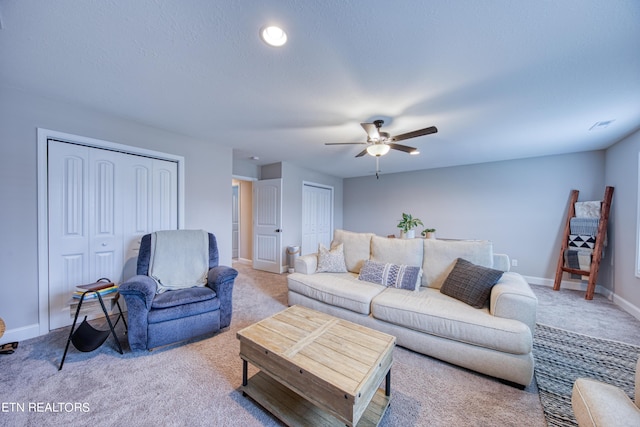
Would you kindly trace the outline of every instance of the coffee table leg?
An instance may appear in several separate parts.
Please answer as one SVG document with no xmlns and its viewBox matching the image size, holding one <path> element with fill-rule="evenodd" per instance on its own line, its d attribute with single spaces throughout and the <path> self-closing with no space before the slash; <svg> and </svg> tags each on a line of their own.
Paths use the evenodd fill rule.
<svg viewBox="0 0 640 427">
<path fill-rule="evenodd" d="M 248 382 L 247 379 L 247 365 L 248 365 L 247 361 L 243 359 L 243 376 L 242 385 L 245 386 L 246 386 Z"/>
<path fill-rule="evenodd" d="M 391 390 L 391 373 L 390 368 L 386 375 L 385 386 L 385 394 L 386 396 L 390 396 Z"/>
</svg>

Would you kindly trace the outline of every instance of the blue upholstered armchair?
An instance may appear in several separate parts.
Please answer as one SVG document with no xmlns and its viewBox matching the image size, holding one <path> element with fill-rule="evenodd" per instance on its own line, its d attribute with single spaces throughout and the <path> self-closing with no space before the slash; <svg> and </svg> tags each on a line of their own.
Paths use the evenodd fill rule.
<svg viewBox="0 0 640 427">
<path fill-rule="evenodd" d="M 209 268 L 206 286 L 191 287 L 157 293 L 157 282 L 149 276 L 151 257 L 151 233 L 142 237 L 137 265 L 137 275 L 122 283 L 118 289 L 125 299 L 128 310 L 128 340 L 132 350 L 149 349 L 207 334 L 212 334 L 230 325 L 232 313 L 232 292 L 235 279 L 238 273 L 235 269 L 218 265 L 218 250 L 215 236 L 208 232 L 209 248 Z"/>
</svg>

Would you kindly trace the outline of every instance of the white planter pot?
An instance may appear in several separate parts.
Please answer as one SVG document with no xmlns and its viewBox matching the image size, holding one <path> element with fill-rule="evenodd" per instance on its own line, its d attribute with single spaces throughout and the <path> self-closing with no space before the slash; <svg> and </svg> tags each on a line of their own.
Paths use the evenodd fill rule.
<svg viewBox="0 0 640 427">
<path fill-rule="evenodd" d="M 415 238 L 415 230 L 410 230 L 406 232 L 402 231 L 401 232 L 401 238 L 406 239 L 411 239 Z"/>
</svg>

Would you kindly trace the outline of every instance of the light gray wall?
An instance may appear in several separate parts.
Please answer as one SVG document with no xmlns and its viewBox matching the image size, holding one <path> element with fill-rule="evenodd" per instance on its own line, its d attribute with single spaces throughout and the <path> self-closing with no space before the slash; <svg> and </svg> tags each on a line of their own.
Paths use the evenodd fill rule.
<svg viewBox="0 0 640 427">
<path fill-rule="evenodd" d="M 640 280 L 635 276 L 637 249 L 637 237 L 639 232 L 637 223 L 638 207 L 638 158 L 640 151 L 640 130 L 622 141 L 609 148 L 606 152 L 606 178 L 607 184 L 615 187 L 612 204 L 610 223 L 610 235 L 608 251 L 612 254 L 613 267 L 610 266 L 610 262 L 606 263 L 605 270 L 616 296 L 636 307 L 640 307 Z"/>
<path fill-rule="evenodd" d="M 238 159 L 234 156 L 232 163 L 232 172 L 234 176 L 245 178 L 249 178 L 260 179 L 260 166 L 259 166 L 248 161 Z"/>
<path fill-rule="evenodd" d="M 460 239 L 487 239 L 493 241 L 495 252 L 506 253 L 513 259 L 518 259 L 518 266 L 512 269 L 529 277 L 554 278 L 559 248 L 571 189 L 580 190 L 580 200 L 601 200 L 604 192 L 604 150 L 581 153 L 426 170 L 397 174 L 381 175 L 379 181 L 373 176 L 344 179 L 344 229 L 360 232 L 373 232 L 379 235 L 399 234 L 397 224 L 403 212 L 410 213 L 424 222 L 425 228 L 435 228 L 437 237 Z"/>
<path fill-rule="evenodd" d="M 185 157 L 185 228 L 205 229 L 217 235 L 222 264 L 231 265 L 231 176 L 232 150 L 210 141 L 199 140 L 159 130 L 111 116 L 29 95 L 0 85 L 0 197 L 2 204 L 0 211 L 0 267 L 3 277 L 0 287 L 0 315 L 7 325 L 8 333 L 19 339 L 25 339 L 38 324 L 38 295 L 36 149 L 36 131 L 38 127 L 179 155 Z"/>
<path fill-rule="evenodd" d="M 261 173 L 263 179 L 282 178 L 283 182 L 282 194 L 283 202 L 283 228 L 282 239 L 283 251 L 282 258 L 283 266 L 287 265 L 286 246 L 299 246 L 302 241 L 302 194 L 304 181 L 334 187 L 334 216 L 333 220 L 334 228 L 343 228 L 343 179 L 304 168 L 285 162 L 263 166 Z"/>
</svg>

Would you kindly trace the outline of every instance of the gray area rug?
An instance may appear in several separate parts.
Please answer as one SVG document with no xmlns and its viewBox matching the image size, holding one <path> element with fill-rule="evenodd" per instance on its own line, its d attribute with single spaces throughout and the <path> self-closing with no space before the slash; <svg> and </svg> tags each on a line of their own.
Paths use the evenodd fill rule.
<svg viewBox="0 0 640 427">
<path fill-rule="evenodd" d="M 573 384 L 578 377 L 588 377 L 620 387 L 632 398 L 634 393 L 634 377 L 636 363 L 640 354 L 640 347 L 620 342 L 588 336 L 537 323 L 534 339 L 535 377 L 548 426 L 577 426 L 571 407 L 571 393 Z"/>
</svg>

